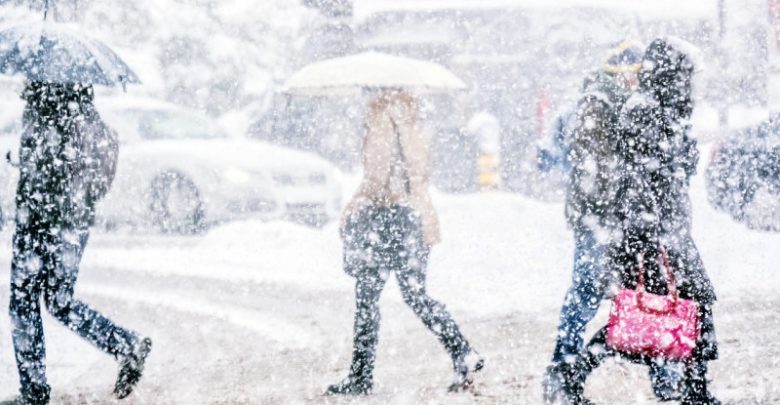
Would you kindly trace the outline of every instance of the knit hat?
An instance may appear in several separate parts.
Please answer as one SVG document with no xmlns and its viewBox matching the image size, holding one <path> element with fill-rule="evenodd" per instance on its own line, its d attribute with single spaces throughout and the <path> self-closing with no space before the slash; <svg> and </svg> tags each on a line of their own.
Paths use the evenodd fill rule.
<svg viewBox="0 0 780 405">
<path fill-rule="evenodd" d="M 630 40 L 624 40 L 616 46 L 610 49 L 602 70 L 607 73 L 615 73 L 638 72 L 642 65 L 642 59 L 644 52 L 643 46 L 636 41 Z"/>
</svg>

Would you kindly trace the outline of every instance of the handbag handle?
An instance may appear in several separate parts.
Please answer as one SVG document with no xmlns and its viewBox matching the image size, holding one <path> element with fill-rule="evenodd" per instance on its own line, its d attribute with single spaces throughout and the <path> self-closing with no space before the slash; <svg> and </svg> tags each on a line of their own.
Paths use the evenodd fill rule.
<svg viewBox="0 0 780 405">
<path fill-rule="evenodd" d="M 673 308 L 675 307 L 679 299 L 679 293 L 676 284 L 676 279 L 672 270 L 669 258 L 668 253 L 665 247 L 661 246 L 660 249 L 659 258 L 662 265 L 665 269 L 667 286 L 669 293 L 673 299 Z M 638 289 L 637 301 L 639 308 L 646 312 L 664 313 L 668 311 L 661 311 L 650 308 L 644 306 L 642 298 L 646 292 L 645 287 L 644 272 L 645 274 L 644 261 L 644 256 L 642 252 L 637 255 L 639 275 L 638 273 L 637 291 Z"/>
</svg>

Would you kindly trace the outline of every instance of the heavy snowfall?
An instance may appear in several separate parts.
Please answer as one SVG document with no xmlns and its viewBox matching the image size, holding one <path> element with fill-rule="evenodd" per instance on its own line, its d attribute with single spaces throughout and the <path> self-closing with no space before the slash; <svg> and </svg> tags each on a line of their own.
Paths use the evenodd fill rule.
<svg viewBox="0 0 780 405">
<path fill-rule="evenodd" d="M 667 395 L 683 404 L 780 404 L 780 297 L 780 2 L 773 0 L 563 0 L 223 0 L 0 0 L 0 395 L 15 404 L 471 404 L 655 404 L 662 398 L 642 361 L 618 354 L 592 370 L 575 368 L 593 350 L 588 340 L 615 317 L 614 295 L 636 286 L 625 280 L 637 266 L 620 262 L 622 244 L 641 243 L 640 252 L 668 249 L 680 283 L 680 298 L 698 304 L 697 330 L 707 327 L 705 313 L 713 315 L 717 358 L 702 360 L 703 331 L 689 344 L 687 357 L 672 363 L 678 383 Z M 597 246 L 584 253 L 583 231 L 605 249 L 595 265 L 605 290 L 592 296 L 596 317 L 573 320 L 584 328 L 579 348 L 555 359 L 556 344 L 571 337 L 560 323 L 568 305 L 587 306 L 570 296 L 585 277 L 574 252 L 595 258 Z M 599 158 L 577 149 L 577 141 L 594 131 L 590 105 L 613 110 L 605 127 Z M 625 92 L 618 103 L 596 85 L 606 76 Z M 707 277 L 718 299 L 685 290 Z M 699 255 L 704 267 L 689 281 L 686 267 Z M 588 200 L 603 181 L 608 183 L 605 200 Z M 34 314 L 41 312 L 44 339 L 37 339 Z M 649 281 L 647 293 L 672 296 L 666 287 L 657 292 Z M 629 153 L 662 153 L 657 160 Z M 80 312 L 81 302 L 100 313 Z M 654 351 L 649 362 L 667 361 Z M 646 120 L 651 129 L 633 131 Z M 671 113 L 680 104 L 693 109 Z"/>
</svg>

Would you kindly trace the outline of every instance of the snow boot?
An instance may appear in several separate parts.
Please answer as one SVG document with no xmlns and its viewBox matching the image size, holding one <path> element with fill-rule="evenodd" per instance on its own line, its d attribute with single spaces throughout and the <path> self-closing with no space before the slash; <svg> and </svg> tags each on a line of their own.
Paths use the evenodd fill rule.
<svg viewBox="0 0 780 405">
<path fill-rule="evenodd" d="M 561 363 L 557 363 L 547 367 L 542 384 L 544 405 L 553 405 L 561 394 L 563 385 L 565 381 L 561 369 Z"/>
<path fill-rule="evenodd" d="M 132 350 L 120 363 L 120 371 L 115 386 L 114 393 L 118 399 L 122 399 L 131 394 L 135 386 L 139 381 L 142 376 L 146 359 L 150 352 L 152 347 L 152 342 L 150 338 L 144 338 L 135 345 Z"/>
<path fill-rule="evenodd" d="M 34 385 L 28 389 L 19 396 L 13 399 L 0 402 L 0 405 L 47 405 L 50 400 L 50 389 L 48 385 Z"/>
<path fill-rule="evenodd" d="M 698 361 L 686 367 L 685 376 L 685 386 L 683 390 L 681 405 L 721 405 L 721 402 L 708 390 L 707 386 L 708 382 L 706 377 L 707 371 L 707 364 L 703 361 Z"/>
<path fill-rule="evenodd" d="M 564 362 L 555 365 L 547 372 L 551 376 L 549 380 L 552 395 L 547 396 L 547 387 L 545 387 L 545 404 L 553 404 L 558 398 L 564 405 L 592 405 L 593 403 L 585 397 L 585 380 L 588 374 L 585 368 L 585 363 L 581 360 L 571 364 Z"/>
<path fill-rule="evenodd" d="M 671 363 L 667 363 L 663 365 L 651 364 L 650 376 L 652 391 L 658 401 L 663 402 L 678 401 L 682 399 L 683 374 L 681 367 L 679 370 Z"/>
<path fill-rule="evenodd" d="M 448 392 L 459 392 L 467 389 L 473 385 L 474 374 L 484 368 L 485 360 L 474 350 L 470 350 L 464 355 L 460 355 L 455 358 L 453 362 L 453 366 L 455 374 L 452 384 L 448 388 Z"/>
<path fill-rule="evenodd" d="M 340 383 L 331 385 L 327 388 L 326 395 L 367 395 L 371 394 L 373 387 L 373 383 L 371 379 L 367 378 L 358 378 L 350 376 L 341 382 Z"/>
</svg>

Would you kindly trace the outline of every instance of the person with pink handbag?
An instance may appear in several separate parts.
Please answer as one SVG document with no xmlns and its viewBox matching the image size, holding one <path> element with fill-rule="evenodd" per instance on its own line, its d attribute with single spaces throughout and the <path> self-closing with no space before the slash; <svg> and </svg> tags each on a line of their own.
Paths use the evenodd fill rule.
<svg viewBox="0 0 780 405">
<path fill-rule="evenodd" d="M 681 405 L 720 405 L 708 388 L 707 364 L 718 357 L 712 310 L 716 298 L 715 293 L 691 234 L 691 204 L 689 194 L 689 179 L 695 173 L 698 156 L 695 140 L 690 137 L 690 118 L 693 110 L 692 81 L 695 68 L 690 44 L 676 39 L 666 38 L 653 40 L 643 58 L 639 89 L 626 103 L 619 119 L 620 138 L 617 147 L 619 155 L 618 205 L 613 209 L 620 233 L 609 248 L 607 267 L 621 275 L 623 288 L 614 299 L 609 324 L 596 333 L 566 375 L 563 389 L 567 404 L 591 404 L 584 394 L 584 385 L 589 373 L 608 357 L 618 356 L 646 365 L 680 361 L 684 368 Z"/>
</svg>

